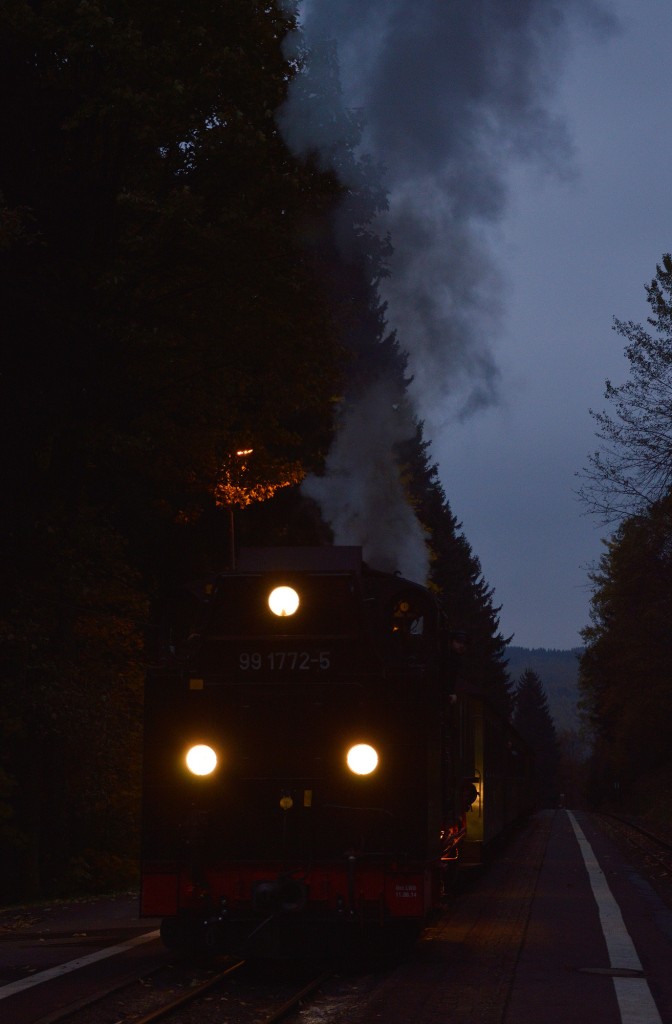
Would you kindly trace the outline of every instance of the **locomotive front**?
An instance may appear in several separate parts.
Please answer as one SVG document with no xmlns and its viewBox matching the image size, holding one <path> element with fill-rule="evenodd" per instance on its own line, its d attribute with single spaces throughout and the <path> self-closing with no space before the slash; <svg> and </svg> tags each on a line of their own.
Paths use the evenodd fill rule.
<svg viewBox="0 0 672 1024">
<path fill-rule="evenodd" d="M 460 829 L 450 810 L 454 783 L 446 759 L 446 717 L 450 702 L 442 619 L 429 591 L 397 576 L 365 570 L 359 548 L 249 550 L 241 552 L 238 569 L 219 577 L 205 606 L 202 626 L 183 654 L 150 675 L 146 686 L 142 914 L 163 917 L 163 941 L 176 949 L 201 945 L 259 955 L 292 954 L 339 944 L 355 935 L 387 930 L 395 922 L 421 922 L 437 900 L 442 863 Z"/>
</svg>

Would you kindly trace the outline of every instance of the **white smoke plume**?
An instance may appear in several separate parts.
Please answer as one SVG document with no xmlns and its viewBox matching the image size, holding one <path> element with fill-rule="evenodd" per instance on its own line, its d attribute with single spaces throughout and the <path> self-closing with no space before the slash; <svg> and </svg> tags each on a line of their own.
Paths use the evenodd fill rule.
<svg viewBox="0 0 672 1024">
<path fill-rule="evenodd" d="M 552 101 L 573 32 L 610 33 L 617 24 L 602 0 L 305 0 L 300 6 L 302 31 L 308 47 L 328 40 L 336 44 L 345 107 L 360 110 L 364 126 L 362 150 L 385 167 L 390 210 L 380 215 L 380 236 L 390 233 L 393 249 L 389 276 L 379 287 L 388 308 L 388 320 L 409 356 L 412 395 L 420 415 L 437 427 L 500 400 L 496 339 L 504 302 L 503 276 L 490 251 L 490 239 L 506 208 L 508 168 L 515 162 L 531 162 L 556 175 L 571 173 L 572 147 L 564 124 L 552 113 Z M 305 94 L 294 87 L 279 120 L 289 144 L 298 154 L 320 149 L 326 162 L 337 126 L 330 117 L 306 113 Z M 349 448 L 338 438 L 329 469 L 344 474 Z M 369 418 L 365 410 L 351 410 L 344 417 L 344 429 Z M 347 503 L 349 522 L 368 519 L 364 504 L 356 514 Z M 375 500 L 366 482 L 367 500 Z M 335 510 L 331 522 L 341 522 Z M 351 494 L 359 489 L 350 481 Z"/>
<path fill-rule="evenodd" d="M 333 529 L 335 543 L 362 545 L 365 560 L 373 567 L 388 572 L 398 571 L 405 577 L 425 583 L 428 571 L 424 531 L 405 497 L 393 456 L 392 445 L 409 439 L 415 427 L 407 403 L 399 400 L 398 390 L 383 381 L 374 384 L 358 402 L 344 403 L 338 431 L 328 457 L 324 476 L 311 476 L 304 482 L 303 491 L 320 503 L 325 517 Z"/>
</svg>

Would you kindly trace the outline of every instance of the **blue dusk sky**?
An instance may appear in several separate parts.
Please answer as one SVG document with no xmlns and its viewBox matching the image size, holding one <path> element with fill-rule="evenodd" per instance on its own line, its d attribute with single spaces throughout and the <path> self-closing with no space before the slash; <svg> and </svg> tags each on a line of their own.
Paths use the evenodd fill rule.
<svg viewBox="0 0 672 1024">
<path fill-rule="evenodd" d="M 366 127 L 362 149 L 385 166 L 391 208 L 381 224 L 394 245 L 390 280 L 384 285 L 389 321 L 410 356 L 414 401 L 448 498 L 500 607 L 501 630 L 515 645 L 566 649 L 581 644 L 579 631 L 588 624 L 591 588 L 587 573 L 596 563 L 611 529 L 588 516 L 576 496 L 578 473 L 597 444 L 589 409 L 603 409 L 604 380 L 622 384 L 629 374 L 623 340 L 612 328 L 613 319 L 644 321 L 648 313 L 645 290 L 663 253 L 672 250 L 672 204 L 670 200 L 672 61 L 672 4 L 667 0 L 344 0 L 312 1 L 302 8 L 307 39 L 335 39 L 345 104 L 361 109 Z"/>
</svg>

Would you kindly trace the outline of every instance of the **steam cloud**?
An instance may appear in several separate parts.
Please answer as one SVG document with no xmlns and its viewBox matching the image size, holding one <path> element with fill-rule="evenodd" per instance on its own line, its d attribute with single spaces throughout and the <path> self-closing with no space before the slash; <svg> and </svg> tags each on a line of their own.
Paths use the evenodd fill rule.
<svg viewBox="0 0 672 1024">
<path fill-rule="evenodd" d="M 571 162 L 571 144 L 564 126 L 550 111 L 550 102 L 574 30 L 607 34 L 616 22 L 599 0 L 305 0 L 301 11 L 306 43 L 336 40 L 345 106 L 362 111 L 365 128 L 362 149 L 386 167 L 390 209 L 380 216 L 380 234 L 390 233 L 394 249 L 390 276 L 379 288 L 388 305 L 388 320 L 409 355 L 414 382 L 410 391 L 423 417 L 429 409 L 434 426 L 467 416 L 498 400 L 499 374 L 493 348 L 503 306 L 503 279 L 489 251 L 489 234 L 505 212 L 508 168 L 515 162 L 533 162 L 552 173 L 565 174 Z M 370 458 L 369 445 L 347 446 L 338 438 L 328 467 L 335 475 L 332 495 L 327 479 L 310 485 L 312 493 L 320 492 L 325 512 L 345 542 L 359 542 L 351 530 L 379 512 L 371 479 L 372 466 L 362 462 L 360 479 L 367 480 L 367 488 L 351 488 L 375 507 L 362 506 L 357 514 L 343 502 L 347 466 L 351 481 L 358 477 L 354 457 Z M 296 90 L 282 112 L 281 123 L 290 145 L 299 153 L 329 146 L 311 134 L 311 126 L 327 120 L 306 117 Z M 345 410 L 342 428 L 362 438 L 357 422 L 366 422 L 381 435 L 389 417 L 378 419 L 362 408 Z M 380 393 L 369 395 L 379 413 Z"/>
<path fill-rule="evenodd" d="M 373 567 L 389 572 L 400 571 L 404 577 L 424 581 L 427 575 L 427 552 L 423 529 L 404 495 L 391 449 L 394 444 L 408 439 L 414 427 L 412 412 L 406 403 L 400 402 L 395 388 L 384 380 L 371 387 L 360 400 L 344 404 L 341 422 L 327 460 L 325 475 L 308 477 L 303 486 L 304 492 L 319 502 L 334 531 L 336 543 L 361 545 L 366 559 Z"/>
</svg>

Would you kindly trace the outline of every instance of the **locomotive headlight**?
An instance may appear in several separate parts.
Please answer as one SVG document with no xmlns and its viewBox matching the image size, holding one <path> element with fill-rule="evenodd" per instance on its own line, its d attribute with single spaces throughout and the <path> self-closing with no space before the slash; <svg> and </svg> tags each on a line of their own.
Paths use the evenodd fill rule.
<svg viewBox="0 0 672 1024">
<path fill-rule="evenodd" d="M 299 595 L 294 589 L 288 586 L 280 586 L 273 589 L 268 598 L 268 603 L 271 610 L 276 616 L 283 617 L 293 615 L 297 610 L 299 606 Z"/>
<path fill-rule="evenodd" d="M 216 768 L 218 759 L 216 753 L 211 746 L 199 744 L 190 748 L 186 755 L 186 763 L 188 768 L 191 773 L 197 776 L 206 776 L 212 774 Z"/>
<path fill-rule="evenodd" d="M 378 753 L 373 747 L 367 744 L 357 744 L 350 748 L 347 753 L 346 760 L 348 767 L 354 774 L 363 776 L 372 774 L 378 766 Z"/>
</svg>

